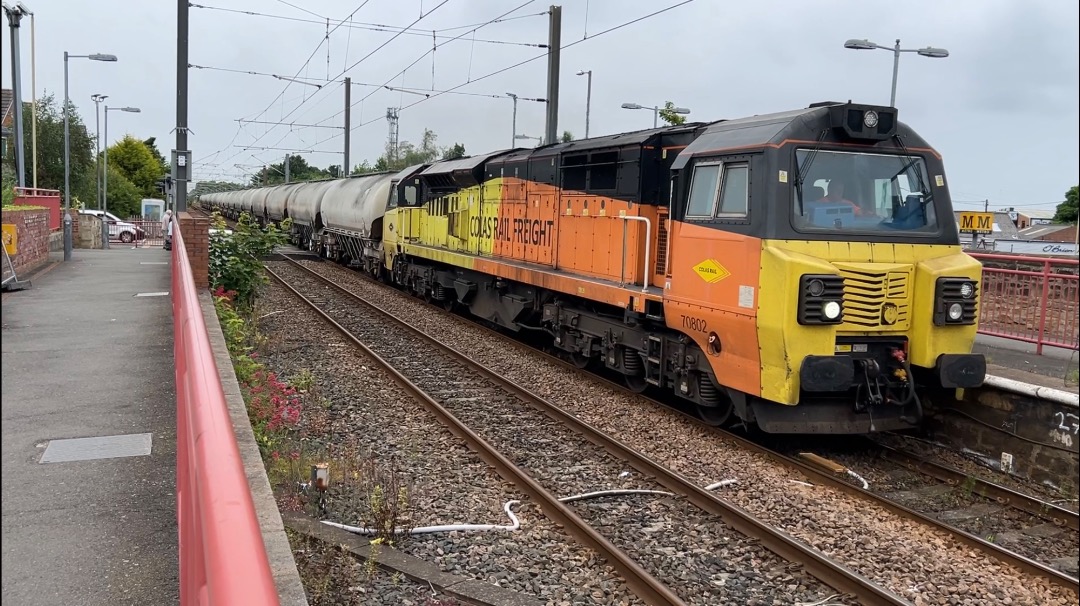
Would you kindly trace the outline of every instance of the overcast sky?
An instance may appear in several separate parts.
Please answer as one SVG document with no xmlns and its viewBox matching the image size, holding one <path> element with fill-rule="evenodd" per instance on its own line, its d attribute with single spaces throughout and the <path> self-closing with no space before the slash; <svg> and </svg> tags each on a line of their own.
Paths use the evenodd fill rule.
<svg viewBox="0 0 1080 606">
<path fill-rule="evenodd" d="M 957 208 L 1006 207 L 1052 209 L 1078 180 L 1080 68 L 1076 2 L 979 0 L 883 2 L 758 0 L 751 2 L 696 1 L 608 33 L 602 32 L 682 0 L 566 0 L 563 5 L 562 43 L 580 42 L 563 51 L 558 128 L 585 136 L 586 78 L 576 71 L 593 70 L 591 136 L 651 127 L 652 111 L 620 109 L 623 102 L 653 105 L 669 100 L 691 109 L 690 120 L 708 121 L 785 110 L 825 100 L 888 104 L 893 60 L 890 52 L 844 50 L 846 38 L 865 38 L 890 47 L 898 36 L 904 48 L 945 47 L 952 55 L 944 60 L 904 54 L 900 61 L 897 103 L 901 117 L 943 154 Z M 416 142 L 426 126 L 436 132 L 440 146 L 462 142 L 471 155 L 510 146 L 513 92 L 523 97 L 546 97 L 546 60 L 542 58 L 482 80 L 482 76 L 541 54 L 548 34 L 545 1 L 499 0 L 200 0 L 205 6 L 273 15 L 284 19 L 191 7 L 190 64 L 307 78 L 324 86 L 317 88 L 261 76 L 191 68 L 189 122 L 196 179 L 240 179 L 257 164 L 280 161 L 285 151 L 242 149 L 246 146 L 316 150 L 302 155 L 317 166 L 342 163 L 342 146 L 343 76 L 360 83 L 444 90 L 474 81 L 456 90 L 480 95 L 445 94 L 429 98 L 367 86 L 352 86 L 352 164 L 379 157 L 387 140 L 386 108 L 421 102 L 400 112 L 400 138 Z M 110 142 L 130 133 L 140 138 L 155 136 L 166 156 L 174 145 L 175 103 L 176 3 L 163 0 L 24 0 L 37 15 L 37 90 L 63 95 L 63 54 L 115 53 L 118 64 L 71 59 L 70 95 L 93 130 L 93 93 L 109 94 L 108 105 L 141 107 L 142 114 L 110 112 Z M 544 105 L 520 100 L 516 131 L 531 136 L 543 135 Z M 23 100 L 31 98 L 30 27 L 26 18 L 21 39 Z M 375 24 L 406 27 L 425 14 L 413 27 L 430 31 L 422 35 L 360 29 Z M 10 31 L 3 27 L 3 85 L 10 88 Z M 305 128 L 236 122 L 238 118 L 339 127 Z M 519 18 L 470 29 L 524 4 L 508 16 Z M 326 39 L 327 17 L 332 28 L 352 15 Z M 432 60 L 432 28 L 440 38 Z"/>
</svg>

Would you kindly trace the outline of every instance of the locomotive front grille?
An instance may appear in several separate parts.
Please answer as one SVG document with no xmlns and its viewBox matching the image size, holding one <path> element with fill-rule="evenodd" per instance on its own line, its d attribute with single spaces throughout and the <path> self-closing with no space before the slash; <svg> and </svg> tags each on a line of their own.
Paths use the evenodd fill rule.
<svg viewBox="0 0 1080 606">
<path fill-rule="evenodd" d="M 899 268 L 886 270 L 837 266 L 844 281 L 843 310 L 843 323 L 839 329 L 861 330 L 881 328 L 887 330 L 906 330 L 909 326 L 909 319 L 911 270 L 907 268 Z"/>
</svg>

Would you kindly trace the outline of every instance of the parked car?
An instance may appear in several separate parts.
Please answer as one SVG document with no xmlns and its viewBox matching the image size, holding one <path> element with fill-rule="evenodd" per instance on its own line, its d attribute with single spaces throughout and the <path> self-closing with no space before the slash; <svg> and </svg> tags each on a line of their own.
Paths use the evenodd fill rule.
<svg viewBox="0 0 1080 606">
<path fill-rule="evenodd" d="M 109 225 L 109 234 L 110 240 L 114 240 L 118 239 L 125 243 L 130 243 L 135 241 L 144 239 L 146 236 L 145 231 L 140 227 L 132 223 L 124 221 L 111 213 L 98 210 L 92 210 L 85 209 L 78 211 L 82 214 L 90 215 L 99 217 L 104 216 Z"/>
</svg>

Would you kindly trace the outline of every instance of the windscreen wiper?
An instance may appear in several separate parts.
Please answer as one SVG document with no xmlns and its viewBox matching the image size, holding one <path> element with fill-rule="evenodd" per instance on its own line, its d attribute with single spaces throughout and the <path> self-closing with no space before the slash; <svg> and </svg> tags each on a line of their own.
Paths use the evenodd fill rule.
<svg viewBox="0 0 1080 606">
<path fill-rule="evenodd" d="M 814 146 L 807 155 L 805 170 L 801 170 L 799 165 L 798 154 L 796 154 L 795 171 L 795 183 L 799 206 L 799 211 L 800 215 L 804 215 L 803 200 L 803 184 L 805 177 L 822 146 L 824 139 L 828 133 L 828 129 L 823 129 L 817 138 Z"/>
</svg>

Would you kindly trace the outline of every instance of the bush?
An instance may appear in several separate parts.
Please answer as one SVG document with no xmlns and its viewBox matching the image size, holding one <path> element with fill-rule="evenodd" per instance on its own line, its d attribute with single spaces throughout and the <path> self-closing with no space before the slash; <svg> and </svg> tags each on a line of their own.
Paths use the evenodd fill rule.
<svg viewBox="0 0 1080 606">
<path fill-rule="evenodd" d="M 259 289 L 267 280 L 260 258 L 273 252 L 274 248 L 287 242 L 286 234 L 289 228 L 288 220 L 282 224 L 281 229 L 272 224 L 263 229 L 246 214 L 242 214 L 232 234 L 225 233 L 225 221 L 216 212 L 213 216 L 213 228 L 218 231 L 210 235 L 209 254 L 209 279 L 212 287 L 235 292 L 234 302 L 242 306 L 251 306 Z"/>
</svg>

